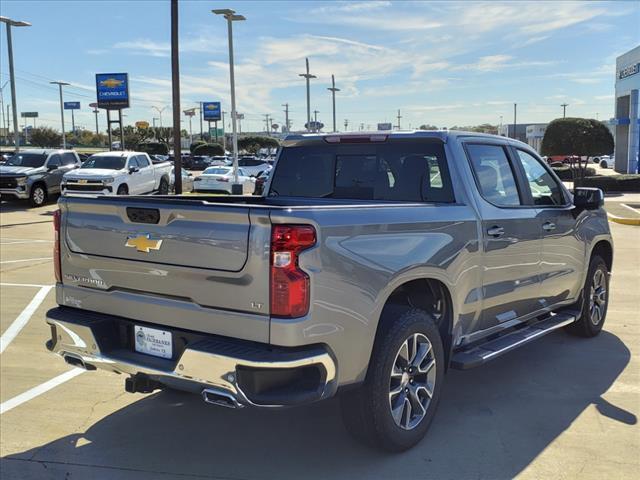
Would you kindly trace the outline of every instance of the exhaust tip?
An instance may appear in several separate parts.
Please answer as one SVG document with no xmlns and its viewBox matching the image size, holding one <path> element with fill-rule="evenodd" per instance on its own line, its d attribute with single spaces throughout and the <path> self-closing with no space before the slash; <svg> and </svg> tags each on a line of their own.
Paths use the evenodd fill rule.
<svg viewBox="0 0 640 480">
<path fill-rule="evenodd" d="M 87 370 L 96 370 L 95 366 L 85 363 L 81 357 L 69 354 L 64 354 L 63 357 L 66 363 L 70 365 L 75 367 L 80 368 Z"/>
<path fill-rule="evenodd" d="M 222 390 L 216 389 L 204 389 L 202 392 L 202 396 L 205 403 L 221 406 L 234 409 L 242 408 L 242 406 L 233 395 L 229 393 Z"/>
</svg>

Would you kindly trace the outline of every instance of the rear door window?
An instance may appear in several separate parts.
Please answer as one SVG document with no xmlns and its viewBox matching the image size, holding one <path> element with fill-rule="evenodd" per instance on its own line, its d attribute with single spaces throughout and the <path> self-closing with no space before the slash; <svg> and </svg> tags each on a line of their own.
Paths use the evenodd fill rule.
<svg viewBox="0 0 640 480">
<path fill-rule="evenodd" d="M 467 153 L 473 169 L 477 184 L 482 196 L 491 203 L 497 206 L 508 207 L 521 205 L 521 200 L 518 191 L 514 172 L 504 147 L 499 145 L 479 144 L 466 144 Z"/>
<path fill-rule="evenodd" d="M 438 141 L 395 140 L 383 143 L 343 144 L 332 144 L 286 147 L 281 151 L 270 188 L 270 195 L 322 198 L 423 202 L 454 202 L 450 177 L 442 143 Z"/>
</svg>

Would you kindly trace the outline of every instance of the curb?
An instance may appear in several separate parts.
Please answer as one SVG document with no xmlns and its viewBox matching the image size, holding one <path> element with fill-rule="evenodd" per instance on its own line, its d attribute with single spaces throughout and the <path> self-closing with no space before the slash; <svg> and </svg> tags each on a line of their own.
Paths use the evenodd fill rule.
<svg viewBox="0 0 640 480">
<path fill-rule="evenodd" d="M 639 226 L 640 226 L 640 218 L 628 218 L 618 217 L 613 215 L 609 213 L 607 213 L 608 219 L 613 222 L 626 225 Z"/>
</svg>

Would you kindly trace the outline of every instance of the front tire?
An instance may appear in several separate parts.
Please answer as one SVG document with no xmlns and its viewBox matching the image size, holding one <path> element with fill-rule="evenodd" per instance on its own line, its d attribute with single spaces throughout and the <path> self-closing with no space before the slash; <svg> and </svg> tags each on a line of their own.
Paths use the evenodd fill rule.
<svg viewBox="0 0 640 480">
<path fill-rule="evenodd" d="M 391 452 L 404 451 L 416 445 L 426 434 L 437 408 L 444 378 L 444 352 L 439 331 L 432 317 L 423 310 L 399 307 L 385 309 L 379 333 L 375 343 L 366 379 L 362 386 L 341 396 L 341 407 L 343 420 L 348 431 L 361 442 Z"/>
<path fill-rule="evenodd" d="M 167 195 L 169 192 L 169 184 L 167 180 L 163 178 L 162 178 L 159 185 L 159 189 L 158 191 L 160 195 Z"/>
<path fill-rule="evenodd" d="M 117 190 L 117 195 L 128 195 L 129 192 L 128 187 L 126 184 L 123 184 L 119 186 Z"/>
<path fill-rule="evenodd" d="M 604 169 L 608 168 L 608 165 L 606 161 L 604 160 L 603 159 L 600 163 L 600 167 Z"/>
<path fill-rule="evenodd" d="M 573 335 L 585 337 L 593 337 L 598 335 L 602 329 L 605 321 L 608 306 L 609 284 L 609 273 L 606 263 L 602 257 L 594 255 L 590 261 L 589 268 L 582 295 L 581 316 L 579 320 L 567 326 L 566 331 Z"/>
<path fill-rule="evenodd" d="M 46 203 L 48 197 L 46 187 L 39 184 L 37 184 L 32 187 L 29 198 L 29 202 L 32 207 L 40 207 Z"/>
</svg>

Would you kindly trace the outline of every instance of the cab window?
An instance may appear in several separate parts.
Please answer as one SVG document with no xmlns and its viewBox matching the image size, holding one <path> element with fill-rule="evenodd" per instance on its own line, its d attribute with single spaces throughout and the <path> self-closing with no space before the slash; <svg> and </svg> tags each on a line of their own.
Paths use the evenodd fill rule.
<svg viewBox="0 0 640 480">
<path fill-rule="evenodd" d="M 62 165 L 61 156 L 58 154 L 54 154 L 49 157 L 48 163 L 47 161 L 47 167 L 58 167 Z"/>
<path fill-rule="evenodd" d="M 527 152 L 516 148 L 518 157 L 522 165 L 533 200 L 534 205 L 541 206 L 560 206 L 566 203 L 562 189 L 558 182 L 541 163 L 539 160 Z"/>
</svg>

